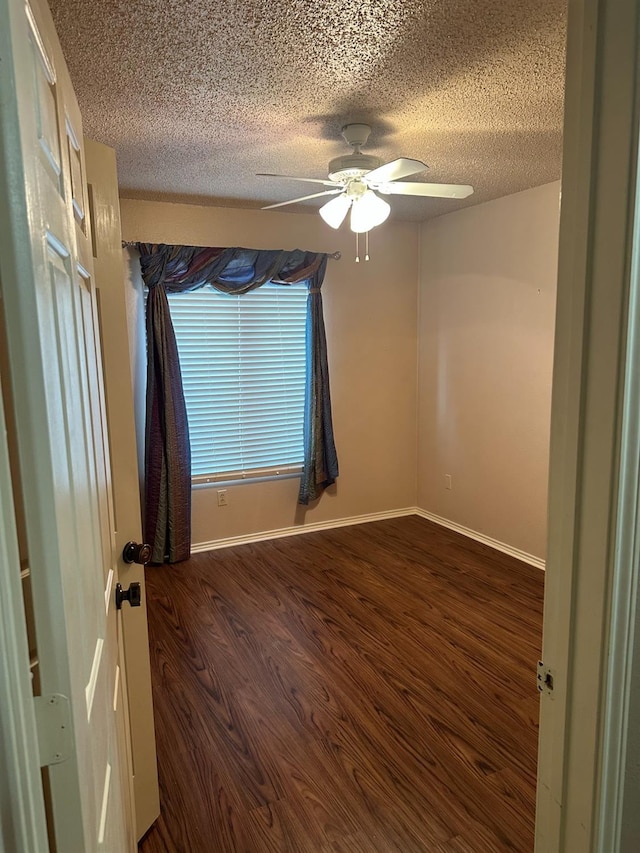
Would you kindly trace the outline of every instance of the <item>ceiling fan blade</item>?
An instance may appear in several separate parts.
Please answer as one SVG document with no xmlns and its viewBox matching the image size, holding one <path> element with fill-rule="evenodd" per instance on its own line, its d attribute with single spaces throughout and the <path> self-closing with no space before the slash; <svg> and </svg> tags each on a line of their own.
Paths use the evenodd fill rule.
<svg viewBox="0 0 640 853">
<path fill-rule="evenodd" d="M 466 185 L 440 184 L 434 183 L 412 182 L 404 182 L 401 181 L 384 184 L 378 187 L 379 192 L 385 194 L 391 194 L 461 199 L 470 196 L 474 191 L 472 186 Z"/>
<path fill-rule="evenodd" d="M 383 183 L 396 180 L 413 175 L 428 169 L 427 165 L 420 161 L 406 158 L 400 158 L 383 165 L 367 173 L 364 178 L 367 183 Z"/>
<path fill-rule="evenodd" d="M 322 196 L 338 194 L 342 192 L 342 188 L 335 188 L 337 189 L 328 190 L 283 202 L 262 207 L 261 210 L 266 210 L 288 205 Z"/>
<path fill-rule="evenodd" d="M 257 176 L 272 177 L 289 180 L 318 183 L 327 186 L 336 186 L 337 182 L 332 181 L 325 179 L 316 179 L 303 177 L 283 175 L 268 173 L 256 173 Z"/>
</svg>

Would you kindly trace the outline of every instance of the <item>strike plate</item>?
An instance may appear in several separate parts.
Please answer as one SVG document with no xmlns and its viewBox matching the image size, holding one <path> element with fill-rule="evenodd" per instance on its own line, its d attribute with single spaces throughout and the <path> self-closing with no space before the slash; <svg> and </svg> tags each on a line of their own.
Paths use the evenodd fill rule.
<svg viewBox="0 0 640 853">
<path fill-rule="evenodd" d="M 545 665 L 543 661 L 538 661 L 537 672 L 537 686 L 540 693 L 552 694 L 554 689 L 554 671 L 549 667 Z"/>
<path fill-rule="evenodd" d="M 70 758 L 72 748 L 70 706 L 68 698 L 61 694 L 50 694 L 48 695 L 34 697 L 34 702 L 39 748 L 40 763 L 42 767 L 60 763 Z"/>
</svg>

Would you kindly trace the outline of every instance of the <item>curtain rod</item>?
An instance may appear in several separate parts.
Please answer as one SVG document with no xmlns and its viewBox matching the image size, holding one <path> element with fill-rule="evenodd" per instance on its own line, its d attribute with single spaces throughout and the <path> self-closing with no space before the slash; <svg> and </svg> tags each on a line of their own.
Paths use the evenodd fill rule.
<svg viewBox="0 0 640 853">
<path fill-rule="evenodd" d="M 139 241 L 123 241 L 121 242 L 122 248 L 136 248 Z M 327 253 L 328 257 L 335 260 L 340 260 L 342 256 L 341 251 L 337 251 L 332 253 Z"/>
</svg>

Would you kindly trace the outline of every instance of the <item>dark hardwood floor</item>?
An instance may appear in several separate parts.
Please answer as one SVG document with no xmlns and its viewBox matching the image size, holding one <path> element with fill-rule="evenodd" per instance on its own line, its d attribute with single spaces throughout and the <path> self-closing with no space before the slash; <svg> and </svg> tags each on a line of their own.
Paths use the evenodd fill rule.
<svg viewBox="0 0 640 853">
<path fill-rule="evenodd" d="M 543 572 L 414 516 L 309 534 L 201 554 L 176 567 L 151 567 L 146 571 L 162 814 L 140 845 L 142 853 L 419 853 L 484 853 L 533 850 L 538 701 L 534 675 L 541 644 Z"/>
</svg>

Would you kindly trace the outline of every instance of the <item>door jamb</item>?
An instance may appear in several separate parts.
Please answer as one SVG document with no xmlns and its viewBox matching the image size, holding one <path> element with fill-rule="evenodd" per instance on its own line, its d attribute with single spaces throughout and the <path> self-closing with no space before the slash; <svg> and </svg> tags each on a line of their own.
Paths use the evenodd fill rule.
<svg viewBox="0 0 640 853">
<path fill-rule="evenodd" d="M 551 434 L 548 551 L 543 644 L 543 662 L 555 671 L 554 692 L 541 697 L 536 852 L 543 853 L 570 850 L 611 852 L 615 847 L 598 847 L 606 766 L 602 764 L 606 741 L 606 685 L 614 670 L 610 668 L 609 643 L 617 614 L 612 597 L 620 593 L 616 581 L 621 569 L 618 522 L 625 518 L 627 496 L 618 490 L 624 467 L 623 411 L 633 218 L 636 181 L 638 121 L 638 0 L 570 0 L 559 270 Z"/>
</svg>

